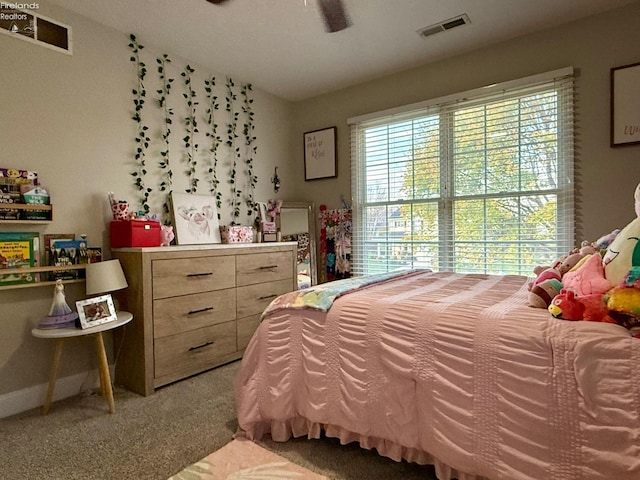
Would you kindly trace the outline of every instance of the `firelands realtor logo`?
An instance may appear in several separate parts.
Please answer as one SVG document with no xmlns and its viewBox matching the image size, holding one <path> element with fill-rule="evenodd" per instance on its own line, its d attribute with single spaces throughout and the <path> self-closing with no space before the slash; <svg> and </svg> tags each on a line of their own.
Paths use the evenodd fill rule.
<svg viewBox="0 0 640 480">
<path fill-rule="evenodd" d="M 28 3 L 0 2 L 0 28 L 15 34 L 19 34 L 33 38 L 34 34 L 34 16 L 23 10 L 36 10 L 40 7 L 39 3 L 32 2 Z"/>
<path fill-rule="evenodd" d="M 0 2 L 0 20 L 27 20 L 27 14 L 22 12 L 15 12 L 15 10 L 21 10 L 28 9 L 35 10 L 39 9 L 39 3 L 16 3 Z"/>
</svg>

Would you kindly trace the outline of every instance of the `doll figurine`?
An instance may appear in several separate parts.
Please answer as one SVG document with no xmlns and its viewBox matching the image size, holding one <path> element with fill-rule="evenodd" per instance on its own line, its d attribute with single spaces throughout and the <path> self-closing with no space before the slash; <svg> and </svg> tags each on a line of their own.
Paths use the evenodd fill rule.
<svg viewBox="0 0 640 480">
<path fill-rule="evenodd" d="M 72 311 L 66 301 L 62 280 L 58 279 L 55 283 L 52 303 L 48 315 L 40 321 L 38 328 L 45 329 L 71 327 L 75 325 L 75 321 L 78 317 L 77 313 Z"/>
</svg>

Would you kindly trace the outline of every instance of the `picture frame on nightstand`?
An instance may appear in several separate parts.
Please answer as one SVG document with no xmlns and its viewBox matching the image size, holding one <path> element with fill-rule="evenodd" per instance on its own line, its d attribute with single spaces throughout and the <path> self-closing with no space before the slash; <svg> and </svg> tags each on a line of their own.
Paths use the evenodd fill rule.
<svg viewBox="0 0 640 480">
<path fill-rule="evenodd" d="M 110 294 L 108 294 L 88 299 L 77 301 L 76 306 L 79 318 L 81 328 L 85 329 L 113 321 L 117 320 L 117 314 L 113 300 Z"/>
</svg>

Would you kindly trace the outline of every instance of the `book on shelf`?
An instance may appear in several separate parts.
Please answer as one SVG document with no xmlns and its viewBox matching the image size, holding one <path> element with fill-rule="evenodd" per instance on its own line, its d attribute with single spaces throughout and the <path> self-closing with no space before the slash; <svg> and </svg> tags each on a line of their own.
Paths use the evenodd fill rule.
<svg viewBox="0 0 640 480">
<path fill-rule="evenodd" d="M 35 232 L 0 232 L 0 286 L 39 282 L 40 278 L 38 273 L 30 272 L 19 272 L 23 268 L 34 267 L 39 266 L 40 245 L 39 238 L 39 234 Z"/>
<path fill-rule="evenodd" d="M 75 265 L 87 263 L 87 244 L 86 240 L 55 239 L 51 240 L 50 253 L 53 266 L 58 266 Z M 53 280 L 60 279 L 74 279 L 83 278 L 84 271 L 76 269 L 57 271 L 49 273 Z"/>
</svg>

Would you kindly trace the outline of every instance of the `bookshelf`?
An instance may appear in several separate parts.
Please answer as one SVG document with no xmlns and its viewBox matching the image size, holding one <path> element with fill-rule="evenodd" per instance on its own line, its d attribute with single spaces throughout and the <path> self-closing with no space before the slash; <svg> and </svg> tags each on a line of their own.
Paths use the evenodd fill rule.
<svg viewBox="0 0 640 480">
<path fill-rule="evenodd" d="M 53 205 L 24 204 L 6 204 L 0 203 L 0 213 L 4 210 L 18 210 L 41 211 L 50 212 L 47 219 L 24 220 L 20 219 L 0 219 L 0 224 L 47 224 L 52 222 L 53 214 Z"/>
<path fill-rule="evenodd" d="M 14 274 L 18 270 L 22 273 L 38 273 L 73 270 L 85 270 L 87 264 L 74 264 L 76 265 L 53 266 L 23 267 L 19 269 L 0 270 L 0 277 L 3 273 L 8 274 Z M 0 291 L 13 289 L 37 287 L 54 285 L 56 281 L 42 281 L 38 282 L 7 285 L 0 285 Z M 84 278 L 80 279 L 75 279 L 63 280 L 63 284 L 80 283 L 85 282 Z"/>
</svg>

